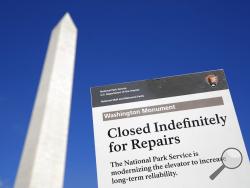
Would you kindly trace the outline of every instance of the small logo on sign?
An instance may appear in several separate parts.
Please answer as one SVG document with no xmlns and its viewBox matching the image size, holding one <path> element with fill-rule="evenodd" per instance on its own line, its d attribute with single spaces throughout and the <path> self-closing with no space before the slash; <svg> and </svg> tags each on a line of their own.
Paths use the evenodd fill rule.
<svg viewBox="0 0 250 188">
<path fill-rule="evenodd" d="M 219 79 L 218 81 L 218 76 L 211 74 L 212 75 L 208 75 L 206 78 L 206 82 L 212 87 L 213 87 L 217 86 Z"/>
</svg>

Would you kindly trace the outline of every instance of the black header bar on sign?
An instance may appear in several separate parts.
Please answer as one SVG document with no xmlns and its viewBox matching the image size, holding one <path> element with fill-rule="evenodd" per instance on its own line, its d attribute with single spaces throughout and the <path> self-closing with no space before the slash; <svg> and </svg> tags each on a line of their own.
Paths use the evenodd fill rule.
<svg viewBox="0 0 250 188">
<path fill-rule="evenodd" d="M 117 84 L 91 88 L 92 100 L 92 106 L 95 107 L 105 106 L 125 103 L 141 101 L 162 98 L 178 96 L 199 93 L 228 89 L 226 78 L 223 70 L 216 70 L 214 71 L 210 71 L 190 74 L 174 76 L 148 80 L 139 81 L 124 83 Z"/>
</svg>

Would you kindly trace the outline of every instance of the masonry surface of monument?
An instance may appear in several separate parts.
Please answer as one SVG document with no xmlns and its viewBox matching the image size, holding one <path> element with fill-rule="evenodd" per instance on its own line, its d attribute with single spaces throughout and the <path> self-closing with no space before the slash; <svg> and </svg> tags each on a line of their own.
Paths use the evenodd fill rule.
<svg viewBox="0 0 250 188">
<path fill-rule="evenodd" d="M 63 188 L 65 165 L 67 150 L 67 143 L 68 135 L 73 82 L 77 36 L 77 29 L 70 16 L 67 12 L 52 32 L 43 69 L 33 109 L 29 127 L 20 163 L 15 182 L 15 188 Z"/>
</svg>

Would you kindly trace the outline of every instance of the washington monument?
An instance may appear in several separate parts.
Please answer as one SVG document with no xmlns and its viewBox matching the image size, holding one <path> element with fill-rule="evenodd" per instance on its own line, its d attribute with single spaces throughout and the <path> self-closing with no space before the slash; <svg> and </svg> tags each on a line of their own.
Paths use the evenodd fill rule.
<svg viewBox="0 0 250 188">
<path fill-rule="evenodd" d="M 71 102 L 76 47 L 77 35 L 77 29 L 68 13 L 66 13 L 59 23 L 52 31 L 43 69 L 33 109 L 29 127 L 16 179 L 14 188 L 63 188 L 66 156 Z"/>
</svg>

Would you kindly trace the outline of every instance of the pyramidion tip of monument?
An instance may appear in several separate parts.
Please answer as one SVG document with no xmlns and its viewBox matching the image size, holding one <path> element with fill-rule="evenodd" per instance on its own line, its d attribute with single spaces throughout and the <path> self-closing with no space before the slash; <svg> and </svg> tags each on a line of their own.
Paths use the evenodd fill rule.
<svg viewBox="0 0 250 188">
<path fill-rule="evenodd" d="M 59 26 L 66 25 L 64 26 L 75 28 L 73 29 L 77 30 L 77 28 L 69 12 L 66 12 L 59 22 L 58 25 Z"/>
</svg>

